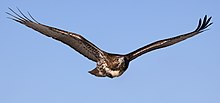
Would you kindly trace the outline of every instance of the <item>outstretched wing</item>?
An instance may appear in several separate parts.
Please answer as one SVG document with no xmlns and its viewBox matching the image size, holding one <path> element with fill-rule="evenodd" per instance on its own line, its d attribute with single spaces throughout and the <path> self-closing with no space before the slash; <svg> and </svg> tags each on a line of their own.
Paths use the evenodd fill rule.
<svg viewBox="0 0 220 103">
<path fill-rule="evenodd" d="M 66 44 L 77 51 L 81 54 L 88 58 L 89 59 L 93 61 L 97 62 L 97 60 L 100 56 L 100 54 L 105 53 L 93 44 L 80 35 L 75 33 L 69 32 L 52 27 L 44 25 L 38 22 L 28 13 L 31 19 L 30 19 L 23 14 L 18 8 L 18 10 L 21 15 L 20 15 L 14 11 L 10 8 L 9 8 L 11 12 L 15 14 L 14 16 L 13 14 L 6 12 L 6 13 L 12 17 L 9 17 L 9 18 L 24 25 L 37 31 L 47 36 L 62 42 Z"/>
<path fill-rule="evenodd" d="M 207 20 L 207 16 L 206 14 L 202 22 L 201 18 L 199 19 L 199 23 L 196 29 L 193 31 L 189 33 L 184 34 L 174 37 L 162 40 L 160 40 L 145 46 L 134 51 L 126 55 L 129 59 L 130 61 L 148 52 L 152 51 L 156 49 L 158 49 L 172 45 L 179 42 L 196 35 L 207 30 L 206 28 L 210 26 L 213 23 L 210 23 L 210 21 L 212 17 L 209 17 Z"/>
</svg>

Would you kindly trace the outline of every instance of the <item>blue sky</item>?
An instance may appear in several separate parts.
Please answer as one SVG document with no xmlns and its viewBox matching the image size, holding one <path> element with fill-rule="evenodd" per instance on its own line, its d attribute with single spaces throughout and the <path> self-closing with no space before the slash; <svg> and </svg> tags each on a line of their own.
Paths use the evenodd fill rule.
<svg viewBox="0 0 220 103">
<path fill-rule="evenodd" d="M 3 0 L 0 4 L 0 32 L 1 36 L 0 41 L 0 103 L 104 103 L 176 103 L 220 103 L 220 45 L 220 33 L 218 28 L 220 28 L 219 0 L 184 0 L 180 1 L 174 0 L 154 0 L 150 1 L 144 0 L 83 0 L 37 0 L 33 1 L 29 0 Z M 180 43 L 173 46 L 151 52 L 131 62 L 127 71 L 121 77 L 112 79 L 106 78 L 98 78 L 86 73 L 91 69 L 95 68 L 96 64 L 81 55 L 67 46 L 30 29 L 6 18 L 5 12 L 8 11 L 8 7 L 15 9 L 18 7 L 24 12 L 28 11 L 40 22 L 47 25 L 74 32 L 79 33 L 105 51 L 116 53 L 127 53 L 154 41 L 171 37 L 194 30 L 196 28 L 199 18 L 203 18 L 205 14 L 213 17 L 212 21 L 214 22 L 209 31 Z"/>
</svg>

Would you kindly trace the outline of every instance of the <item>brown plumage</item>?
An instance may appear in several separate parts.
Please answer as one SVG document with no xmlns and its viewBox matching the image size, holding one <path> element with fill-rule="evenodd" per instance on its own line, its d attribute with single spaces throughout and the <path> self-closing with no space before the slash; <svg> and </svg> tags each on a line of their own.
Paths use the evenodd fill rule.
<svg viewBox="0 0 220 103">
<path fill-rule="evenodd" d="M 129 63 L 129 62 L 142 55 L 148 52 L 165 47 L 169 46 L 184 40 L 207 30 L 206 28 L 210 26 L 213 23 L 210 23 L 211 17 L 207 18 L 207 15 L 205 15 L 204 19 L 199 19 L 199 23 L 197 27 L 194 31 L 174 37 L 162 40 L 157 41 L 138 49 L 130 53 L 124 55 L 120 54 L 116 54 L 108 53 L 100 49 L 96 46 L 80 35 L 78 34 L 62 30 L 42 24 L 38 22 L 28 13 L 31 19 L 30 19 L 23 14 L 18 8 L 18 10 L 20 14 L 17 13 L 10 8 L 9 9 L 13 14 L 6 12 L 6 13 L 12 17 L 9 17 L 9 18 L 24 25 L 37 31 L 47 36 L 62 42 L 75 50 L 89 59 L 97 63 L 97 64 L 96 68 L 88 72 L 96 76 L 101 77 L 106 77 L 106 76 L 111 78 L 120 76 L 127 70 Z"/>
</svg>

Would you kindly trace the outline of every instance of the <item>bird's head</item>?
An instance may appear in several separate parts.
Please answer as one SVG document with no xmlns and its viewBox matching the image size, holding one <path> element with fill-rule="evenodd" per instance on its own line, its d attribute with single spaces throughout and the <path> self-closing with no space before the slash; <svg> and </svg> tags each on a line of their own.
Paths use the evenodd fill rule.
<svg viewBox="0 0 220 103">
<path fill-rule="evenodd" d="M 97 67 L 91 71 L 88 72 L 94 75 L 100 77 L 106 77 L 106 76 L 110 78 L 118 77 L 122 75 L 127 69 L 129 64 L 129 60 L 124 56 L 120 55 L 112 55 L 107 59 L 100 60 L 97 64 Z"/>
<path fill-rule="evenodd" d="M 118 77 L 122 75 L 127 69 L 129 64 L 129 61 L 125 56 L 121 55 L 114 55 L 110 58 L 112 59 L 108 59 L 111 60 L 107 62 L 107 68 L 105 68 L 106 73 L 106 77 L 107 76 L 111 78 Z"/>
</svg>

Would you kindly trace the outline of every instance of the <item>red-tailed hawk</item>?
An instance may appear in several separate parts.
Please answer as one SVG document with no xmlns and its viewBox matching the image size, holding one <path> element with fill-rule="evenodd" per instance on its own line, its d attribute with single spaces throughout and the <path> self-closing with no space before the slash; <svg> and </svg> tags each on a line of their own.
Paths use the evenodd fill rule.
<svg viewBox="0 0 220 103">
<path fill-rule="evenodd" d="M 172 45 L 191 37 L 196 35 L 205 31 L 207 27 L 208 27 L 213 23 L 210 23 L 211 17 L 208 18 L 206 14 L 202 21 L 202 19 L 199 19 L 199 23 L 197 27 L 194 31 L 174 37 L 162 40 L 157 41 L 147 45 L 127 54 L 114 54 L 106 52 L 102 50 L 92 43 L 80 35 L 75 33 L 70 32 L 59 29 L 45 25 L 38 22 L 28 13 L 30 19 L 26 16 L 18 9 L 19 14 L 14 11 L 10 8 L 9 8 L 12 13 L 5 12 L 12 17 L 9 17 L 9 18 L 24 25 L 37 31 L 47 36 L 62 42 L 75 50 L 89 59 L 97 63 L 97 64 L 96 68 L 88 72 L 96 76 L 101 77 L 107 77 L 105 76 L 112 78 L 121 76 L 127 69 L 129 64 L 129 62 L 142 55 L 148 52 L 165 47 Z"/>
</svg>

